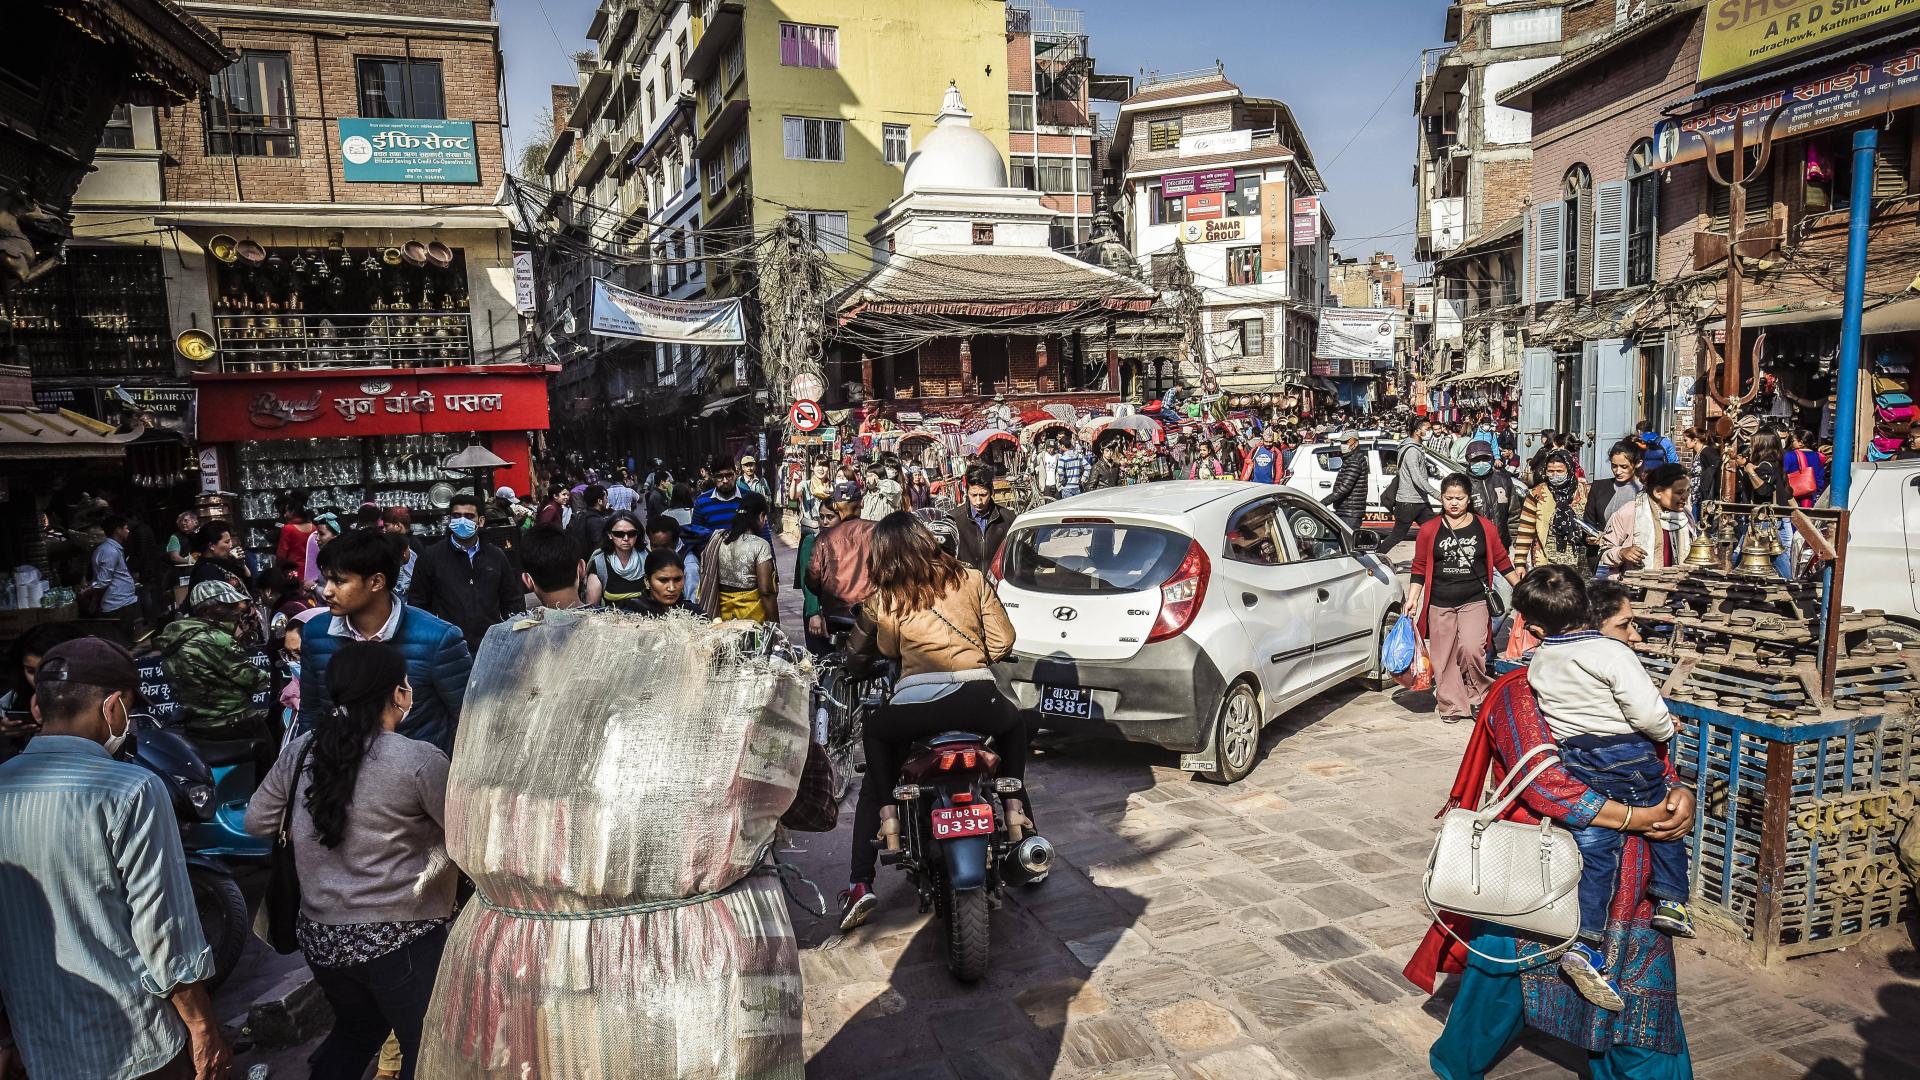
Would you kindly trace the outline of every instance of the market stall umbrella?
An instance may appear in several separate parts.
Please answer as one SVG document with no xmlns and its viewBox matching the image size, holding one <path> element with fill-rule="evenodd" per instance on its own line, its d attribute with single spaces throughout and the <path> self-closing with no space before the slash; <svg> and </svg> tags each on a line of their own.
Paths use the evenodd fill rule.
<svg viewBox="0 0 1920 1080">
<path fill-rule="evenodd" d="M 490 493 L 485 486 L 484 473 L 491 469 L 508 466 L 513 463 L 500 458 L 482 446 L 474 444 L 448 457 L 441 465 L 443 470 L 451 472 L 473 471 L 475 490 L 484 505 Z"/>
<path fill-rule="evenodd" d="M 1082 432 L 1082 436 L 1089 444 L 1097 441 L 1099 437 L 1117 431 L 1127 432 L 1144 441 L 1155 442 L 1164 440 L 1164 432 L 1160 423 L 1146 416 L 1134 415 L 1123 417 L 1101 417 L 1089 423 Z"/>
<path fill-rule="evenodd" d="M 967 436 L 963 444 L 965 452 L 970 455 L 982 454 L 986 446 L 997 440 L 1005 440 L 1008 444 L 1017 448 L 1018 442 L 1012 434 L 1002 431 L 993 430 L 976 432 Z"/>
<path fill-rule="evenodd" d="M 1032 443 L 1044 432 L 1051 430 L 1061 431 L 1071 437 L 1073 430 L 1073 423 L 1054 417 L 1049 416 L 1026 425 L 1021 432 L 1021 442 Z"/>
</svg>

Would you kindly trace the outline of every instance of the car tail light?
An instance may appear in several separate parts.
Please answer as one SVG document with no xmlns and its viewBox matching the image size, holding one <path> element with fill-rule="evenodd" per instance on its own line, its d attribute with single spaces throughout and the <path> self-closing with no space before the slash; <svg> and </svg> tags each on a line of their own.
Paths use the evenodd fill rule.
<svg viewBox="0 0 1920 1080">
<path fill-rule="evenodd" d="M 1192 541 L 1182 562 L 1172 575 L 1161 585 L 1162 605 L 1146 642 L 1152 643 L 1178 636 L 1190 626 L 1203 602 L 1210 573 L 1210 563 L 1198 541 Z"/>
<path fill-rule="evenodd" d="M 1003 562 L 1007 544 L 1007 540 L 1003 539 L 1002 543 L 997 547 L 990 563 L 987 575 L 991 582 L 997 586 L 1004 578 Z"/>
</svg>

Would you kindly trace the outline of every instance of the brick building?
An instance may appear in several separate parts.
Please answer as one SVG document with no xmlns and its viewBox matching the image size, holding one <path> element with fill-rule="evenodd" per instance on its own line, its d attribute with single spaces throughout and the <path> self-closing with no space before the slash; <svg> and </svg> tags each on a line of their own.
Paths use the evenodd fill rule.
<svg viewBox="0 0 1920 1080">
<path fill-rule="evenodd" d="M 1122 101 L 1131 93 L 1131 77 L 1095 73 L 1081 10 L 1055 7 L 1043 0 L 1007 0 L 1008 135 L 1010 178 L 1014 186 L 1043 192 L 1042 204 L 1057 212 L 1049 234 L 1054 249 L 1083 256 L 1091 245 L 1093 221 L 1104 186 L 1107 147 L 1112 135 L 1110 123 L 1104 126 L 1090 108 L 1093 100 Z"/>
<path fill-rule="evenodd" d="M 1915 174 L 1913 98 L 1910 88 L 1920 59 L 1920 16 L 1882 21 L 1868 33 L 1814 44 L 1734 79 L 1700 82 L 1706 6 L 1698 0 L 1657 4 L 1500 97 L 1502 106 L 1529 110 L 1534 120 L 1534 172 L 1525 232 L 1523 424 L 1573 431 L 1588 441 L 1588 463 L 1641 419 L 1672 431 L 1719 407 L 1696 393 L 1698 375 L 1717 361 L 1723 335 L 1729 213 L 1726 189 L 1711 182 L 1694 129 L 1704 129 L 1724 152 L 1731 144 L 1731 115 L 1742 114 L 1754 142 L 1769 112 L 1786 105 L 1767 169 L 1750 179 L 1744 211 L 1742 385 L 1754 391 L 1745 408 L 1820 433 L 1832 423 L 1825 405 L 1831 393 L 1847 232 L 1851 133 L 1868 124 L 1880 129 L 1868 267 L 1867 354 L 1899 370 L 1919 341 L 1920 307 L 1908 299 L 1915 274 L 1920 175 Z M 1888 369 L 1881 377 L 1905 385 L 1905 371 Z"/>
<path fill-rule="evenodd" d="M 1184 258 L 1200 292 L 1206 356 L 1185 359 L 1187 368 L 1165 363 L 1147 371 L 1146 395 L 1157 396 L 1176 379 L 1195 377 L 1194 359 L 1210 365 L 1227 391 L 1299 391 L 1307 386 L 1324 285 L 1333 226 L 1316 199 L 1325 189 L 1301 129 L 1284 101 L 1247 95 L 1215 67 L 1198 72 L 1148 77 L 1121 106 L 1111 157 L 1121 181 L 1118 201 L 1123 233 L 1136 261 L 1164 289 L 1178 259 Z M 1295 210 L 1305 213 L 1311 242 L 1295 247 Z M 1371 375 L 1343 370 L 1330 376 Z M 1319 389 L 1338 393 L 1331 383 Z"/>
</svg>

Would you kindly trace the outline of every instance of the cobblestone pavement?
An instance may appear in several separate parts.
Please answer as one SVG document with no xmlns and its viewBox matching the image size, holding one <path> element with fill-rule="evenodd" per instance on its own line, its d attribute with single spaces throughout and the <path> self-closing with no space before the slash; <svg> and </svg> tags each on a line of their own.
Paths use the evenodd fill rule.
<svg viewBox="0 0 1920 1080">
<path fill-rule="evenodd" d="M 1435 811 L 1450 785 L 1467 732 L 1352 687 L 1303 706 L 1268 729 L 1257 771 L 1232 788 L 1200 783 L 1173 769 L 1173 755 L 1105 742 L 1042 752 L 1028 771 L 1041 826 L 1066 861 L 1045 885 L 1016 896 L 995 916 L 992 975 L 979 987 L 961 987 L 944 970 L 942 926 L 921 913 L 901 873 L 881 868 L 882 909 L 871 924 L 842 938 L 826 920 L 795 916 L 803 947 L 809 1076 L 887 1079 L 1073 1077 L 1216 1080 L 1427 1077 L 1426 1054 L 1445 1014 L 1446 991 L 1431 1002 L 1398 975 L 1428 921 L 1417 907 Z M 1729 937 L 1708 935 L 1681 948 L 1681 1003 L 1699 1076 L 1708 1079 L 1920 1076 L 1920 989 L 1904 939 L 1757 970 Z M 1579 1051 L 1538 1036 L 1523 1043 L 1491 1075 L 1504 1078 L 1579 1075 Z M 794 858 L 830 894 L 843 884 L 849 812 L 835 835 L 800 837 Z"/>
</svg>

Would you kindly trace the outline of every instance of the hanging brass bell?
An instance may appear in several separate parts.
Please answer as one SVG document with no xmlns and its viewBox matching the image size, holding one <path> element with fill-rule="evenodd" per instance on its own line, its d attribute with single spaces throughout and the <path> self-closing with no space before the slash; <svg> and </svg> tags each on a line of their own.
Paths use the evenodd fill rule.
<svg viewBox="0 0 1920 1080">
<path fill-rule="evenodd" d="M 1684 561 L 1686 565 L 1694 567 L 1712 567 L 1718 564 L 1717 552 L 1713 541 L 1703 533 L 1694 537 L 1688 553 Z"/>
<path fill-rule="evenodd" d="M 1752 576 L 1777 577 L 1772 561 L 1772 553 L 1768 552 L 1765 538 L 1751 534 L 1736 568 L 1736 572 Z"/>
</svg>

